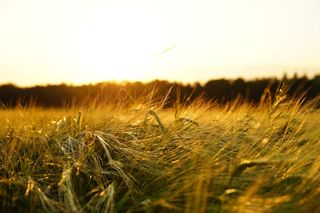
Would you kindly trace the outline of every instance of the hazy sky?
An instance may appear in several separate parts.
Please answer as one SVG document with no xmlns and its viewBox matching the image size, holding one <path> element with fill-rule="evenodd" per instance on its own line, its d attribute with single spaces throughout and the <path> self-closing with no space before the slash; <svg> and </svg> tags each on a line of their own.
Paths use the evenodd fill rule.
<svg viewBox="0 0 320 213">
<path fill-rule="evenodd" d="M 95 0 L 0 0 L 0 83 L 12 82 L 21 85 L 27 85 L 65 82 L 70 83 L 83 83 L 110 80 L 151 80 L 155 78 L 184 81 L 205 81 L 211 78 L 225 77 L 229 78 L 244 77 L 249 78 L 267 76 L 282 76 L 285 70 L 289 74 L 295 72 L 311 75 L 320 72 L 320 0 L 195 0 L 191 1 L 185 0 L 107 0 L 103 1 Z"/>
</svg>

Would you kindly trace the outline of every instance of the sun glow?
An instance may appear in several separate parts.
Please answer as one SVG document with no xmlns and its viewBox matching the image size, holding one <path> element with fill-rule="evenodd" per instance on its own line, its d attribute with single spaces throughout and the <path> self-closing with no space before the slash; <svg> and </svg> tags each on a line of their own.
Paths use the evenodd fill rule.
<svg viewBox="0 0 320 213">
<path fill-rule="evenodd" d="M 89 20 L 75 31 L 71 42 L 73 53 L 80 65 L 83 72 L 89 72 L 92 78 L 99 81 L 104 80 L 148 80 L 154 78 L 154 73 L 150 75 L 154 67 L 158 54 L 169 46 L 170 42 L 168 38 L 159 27 L 161 25 L 160 21 L 145 12 L 140 11 L 124 10 L 121 14 L 113 12 L 107 13 L 99 13 L 93 18 Z"/>
<path fill-rule="evenodd" d="M 320 1 L 316 0 L 292 0 L 246 1 L 228 0 L 224 1 L 212 0 L 186 1 L 111 0 L 106 1 L 98 0 L 87 1 L 79 0 L 59 0 L 51 1 L 35 0 L 23 1 L 1 0 L 0 5 L 0 84 L 10 82 L 25 86 L 37 84 L 58 83 L 70 83 L 81 84 L 114 80 L 145 81 L 156 79 L 189 82 L 199 81 L 204 82 L 213 78 L 232 78 L 241 77 L 250 78 L 272 76 L 282 77 L 283 73 L 316 74 L 320 69 L 319 55 L 320 49 L 320 36 L 319 13 Z"/>
</svg>

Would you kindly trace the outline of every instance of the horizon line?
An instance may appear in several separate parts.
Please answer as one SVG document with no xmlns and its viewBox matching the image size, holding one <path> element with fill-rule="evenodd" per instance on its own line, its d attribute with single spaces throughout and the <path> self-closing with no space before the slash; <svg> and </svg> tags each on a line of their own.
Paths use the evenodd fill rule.
<svg viewBox="0 0 320 213">
<path fill-rule="evenodd" d="M 315 78 L 315 77 L 320 75 L 320 71 L 317 73 L 313 73 L 312 76 L 309 75 L 305 73 L 301 73 L 299 74 L 295 72 L 296 73 L 289 74 L 285 72 L 283 72 L 282 77 L 277 76 L 273 75 L 267 76 L 245 77 L 241 76 L 235 77 L 220 77 L 208 78 L 207 80 L 203 81 L 186 81 L 176 80 L 161 78 L 155 78 L 151 80 L 107 80 L 87 82 L 78 82 L 80 83 L 63 81 L 59 82 L 48 82 L 44 83 L 26 84 L 21 84 L 13 82 L 0 82 L 0 86 L 11 85 L 20 88 L 44 87 L 49 86 L 55 86 L 59 85 L 74 86 L 74 87 L 79 86 L 96 85 L 99 84 L 108 83 L 112 83 L 120 85 L 130 83 L 141 83 L 146 84 L 151 83 L 157 81 L 165 81 L 171 83 L 176 83 L 184 85 L 188 85 L 189 84 L 193 85 L 197 84 L 204 85 L 208 82 L 214 80 L 223 80 L 234 81 L 238 79 L 242 79 L 245 81 L 250 81 L 266 79 L 274 79 L 281 80 L 281 78 L 288 77 L 286 78 L 291 79 L 295 76 L 299 78 L 303 77 L 307 77 L 309 79 Z"/>
</svg>

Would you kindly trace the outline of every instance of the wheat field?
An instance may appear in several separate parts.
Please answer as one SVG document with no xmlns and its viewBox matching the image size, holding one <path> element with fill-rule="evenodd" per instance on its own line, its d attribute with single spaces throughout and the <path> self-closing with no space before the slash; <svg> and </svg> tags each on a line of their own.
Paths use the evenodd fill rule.
<svg viewBox="0 0 320 213">
<path fill-rule="evenodd" d="M 258 106 L 237 100 L 223 106 L 207 102 L 200 99 L 189 105 L 177 102 L 172 108 L 163 108 L 163 102 L 138 101 L 130 106 L 123 104 L 92 104 L 62 109 L 47 109 L 36 107 L 20 107 L 0 110 L 0 162 L 0 203 L 2 212 L 201 212 L 320 212 L 320 129 L 320 113 L 315 107 L 316 101 L 303 103 L 303 99 L 285 100 L 280 95 L 272 101 L 264 101 Z"/>
</svg>

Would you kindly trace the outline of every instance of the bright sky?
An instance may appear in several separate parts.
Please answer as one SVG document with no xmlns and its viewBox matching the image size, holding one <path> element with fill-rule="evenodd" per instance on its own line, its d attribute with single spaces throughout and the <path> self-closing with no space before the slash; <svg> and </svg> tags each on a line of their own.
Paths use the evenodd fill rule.
<svg viewBox="0 0 320 213">
<path fill-rule="evenodd" d="M 10 82 L 20 85 L 55 83 L 78 83 L 99 82 L 109 80 L 151 80 L 155 78 L 188 82 L 203 81 L 213 78 L 233 78 L 240 77 L 249 78 L 269 76 L 282 76 L 285 70 L 289 75 L 294 72 L 311 76 L 320 71 L 320 0 L 314 0 L 164 0 L 159 1 L 145 0 L 36 0 L 0 0 L 0 84 Z"/>
</svg>

